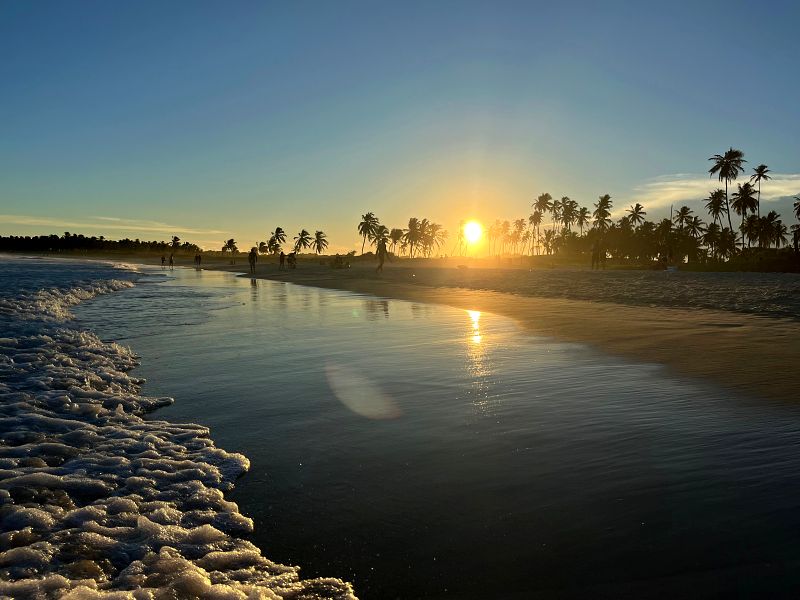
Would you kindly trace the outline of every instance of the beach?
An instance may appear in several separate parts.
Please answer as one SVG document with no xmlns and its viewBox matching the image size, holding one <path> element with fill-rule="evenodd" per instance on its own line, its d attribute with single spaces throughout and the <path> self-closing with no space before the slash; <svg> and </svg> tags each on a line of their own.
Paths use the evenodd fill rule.
<svg viewBox="0 0 800 600">
<path fill-rule="evenodd" d="M 318 264 L 303 263 L 294 271 L 279 271 L 273 263 L 257 265 L 256 277 L 310 286 L 345 290 L 362 294 L 444 305 L 499 314 L 512 318 L 529 331 L 561 340 L 588 344 L 602 351 L 641 362 L 664 365 L 677 373 L 700 379 L 705 378 L 739 393 L 782 401 L 796 401 L 796 365 L 800 363 L 800 320 L 790 318 L 793 307 L 781 307 L 771 315 L 768 308 L 750 313 L 733 310 L 715 310 L 698 306 L 704 297 L 700 289 L 695 305 L 673 306 L 638 306 L 634 297 L 629 304 L 541 296 L 535 288 L 525 286 L 528 270 L 435 268 L 387 266 L 382 275 L 375 274 L 374 267 L 357 265 L 350 269 L 336 270 Z M 219 270 L 242 271 L 246 265 L 215 265 Z M 800 281 L 797 275 L 785 275 L 793 287 Z M 619 273 L 599 272 L 597 278 L 612 277 Z M 668 283 L 655 281 L 648 288 L 665 287 Z M 567 275 L 572 279 L 580 271 L 570 271 Z M 700 278 L 714 275 L 702 273 L 693 275 Z M 665 279 L 669 274 L 659 273 Z"/>
</svg>

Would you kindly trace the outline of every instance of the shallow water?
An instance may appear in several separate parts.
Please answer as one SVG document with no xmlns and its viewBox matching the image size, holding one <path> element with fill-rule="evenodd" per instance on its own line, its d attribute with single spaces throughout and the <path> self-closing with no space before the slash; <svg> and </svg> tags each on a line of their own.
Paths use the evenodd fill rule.
<svg viewBox="0 0 800 600">
<path fill-rule="evenodd" d="M 178 402 L 157 412 L 156 418 L 207 424 L 219 446 L 246 454 L 253 465 L 231 496 L 256 523 L 252 538 L 272 560 L 301 565 L 305 576 L 325 574 L 350 580 L 363 598 L 496 597 L 714 596 L 732 593 L 784 593 L 798 585 L 800 506 L 800 409 L 755 398 L 737 398 L 705 383 L 673 377 L 660 368 L 608 358 L 579 345 L 562 344 L 521 332 L 513 322 L 498 316 L 224 275 L 180 269 L 163 282 L 143 283 L 77 307 L 81 322 L 107 339 L 130 345 L 143 359 L 137 374 L 148 378 L 146 394 L 175 396 Z"/>
</svg>

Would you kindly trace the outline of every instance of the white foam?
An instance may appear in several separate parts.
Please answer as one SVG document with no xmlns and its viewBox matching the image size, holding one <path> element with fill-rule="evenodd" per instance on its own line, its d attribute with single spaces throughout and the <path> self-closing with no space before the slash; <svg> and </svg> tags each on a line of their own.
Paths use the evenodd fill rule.
<svg viewBox="0 0 800 600">
<path fill-rule="evenodd" d="M 121 345 L 104 343 L 92 333 L 52 324 L 69 319 L 69 307 L 87 298 L 132 285 L 125 281 L 96 282 L 70 290 L 43 290 L 20 298 L 18 302 L 0 301 L 0 313 L 21 321 L 43 323 L 41 331 L 4 332 L 0 345 L 0 597 L 19 598 L 125 599 L 186 598 L 238 599 L 263 598 L 355 598 L 350 585 L 338 579 L 301 580 L 298 568 L 276 564 L 263 557 L 259 549 L 239 536 L 251 532 L 254 524 L 223 496 L 249 467 L 247 457 L 215 447 L 205 426 L 144 419 L 143 415 L 172 400 L 139 395 L 142 381 L 128 374 L 137 364 L 135 355 Z"/>
</svg>

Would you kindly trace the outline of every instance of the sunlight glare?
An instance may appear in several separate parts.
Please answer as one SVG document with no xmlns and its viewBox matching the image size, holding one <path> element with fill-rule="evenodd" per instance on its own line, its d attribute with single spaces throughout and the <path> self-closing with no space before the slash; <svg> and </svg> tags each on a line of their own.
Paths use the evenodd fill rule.
<svg viewBox="0 0 800 600">
<path fill-rule="evenodd" d="M 466 310 L 472 322 L 472 339 L 473 343 L 478 344 L 481 342 L 482 337 L 480 333 L 480 326 L 479 322 L 481 314 L 481 311 Z"/>
<path fill-rule="evenodd" d="M 474 244 L 481 240 L 483 233 L 483 228 L 481 224 L 477 221 L 472 220 L 468 222 L 464 225 L 464 236 L 468 243 Z"/>
</svg>

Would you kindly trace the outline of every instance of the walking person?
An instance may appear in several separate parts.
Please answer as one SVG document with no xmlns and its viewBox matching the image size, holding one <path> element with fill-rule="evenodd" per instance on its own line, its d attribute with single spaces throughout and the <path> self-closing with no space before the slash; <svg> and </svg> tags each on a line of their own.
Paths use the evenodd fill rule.
<svg viewBox="0 0 800 600">
<path fill-rule="evenodd" d="M 174 255 L 171 253 L 169 256 L 169 268 L 171 271 L 174 270 Z"/>
<path fill-rule="evenodd" d="M 281 250 L 279 257 L 279 270 L 284 270 L 285 268 L 286 254 L 282 251 Z"/>
<path fill-rule="evenodd" d="M 376 273 L 382 273 L 383 269 L 384 263 L 388 254 L 386 243 L 386 239 L 380 239 L 377 244 L 376 252 L 379 263 L 376 269 Z"/>
<path fill-rule="evenodd" d="M 163 271 L 165 268 L 166 258 L 163 254 L 161 257 L 161 267 Z"/>
<path fill-rule="evenodd" d="M 257 259 L 257 250 L 254 246 L 250 251 L 248 255 L 248 260 L 250 268 L 250 273 L 251 275 L 255 274 L 255 271 Z"/>
</svg>

